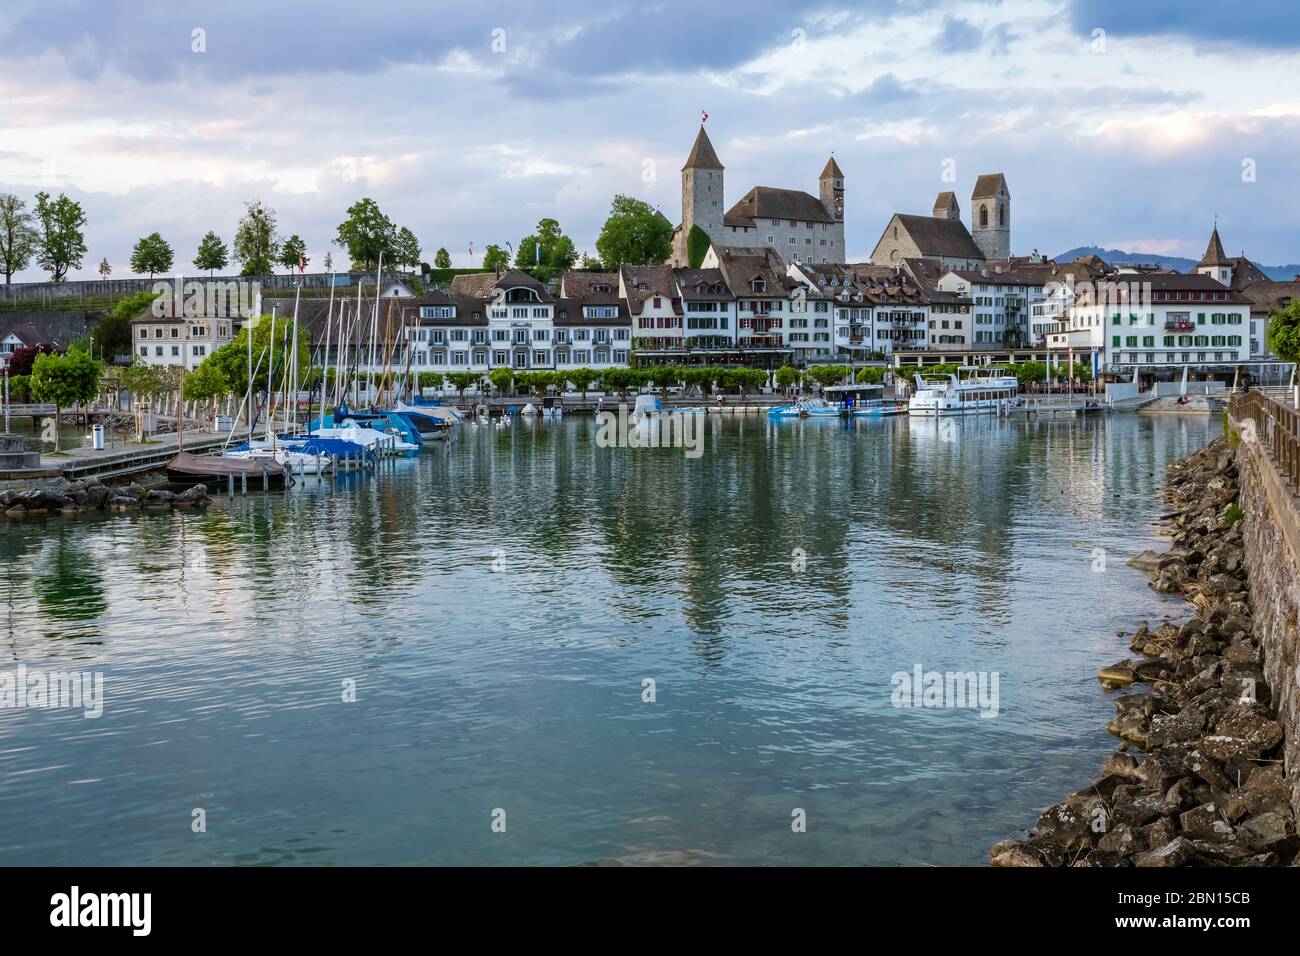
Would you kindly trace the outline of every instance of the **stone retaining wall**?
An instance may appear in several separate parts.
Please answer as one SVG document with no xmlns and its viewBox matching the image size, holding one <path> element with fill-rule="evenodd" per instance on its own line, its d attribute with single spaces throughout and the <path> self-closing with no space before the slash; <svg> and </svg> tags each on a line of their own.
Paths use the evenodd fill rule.
<svg viewBox="0 0 1300 956">
<path fill-rule="evenodd" d="M 1236 443 L 1245 558 L 1251 583 L 1250 600 L 1255 625 L 1254 636 L 1264 649 L 1266 678 L 1272 689 L 1278 720 L 1285 732 L 1285 764 L 1292 808 L 1300 815 L 1300 639 L 1297 632 L 1297 613 L 1300 608 L 1300 499 L 1274 464 L 1264 444 L 1252 438 L 1253 430 L 1233 420 L 1229 421 L 1238 439 Z"/>
</svg>

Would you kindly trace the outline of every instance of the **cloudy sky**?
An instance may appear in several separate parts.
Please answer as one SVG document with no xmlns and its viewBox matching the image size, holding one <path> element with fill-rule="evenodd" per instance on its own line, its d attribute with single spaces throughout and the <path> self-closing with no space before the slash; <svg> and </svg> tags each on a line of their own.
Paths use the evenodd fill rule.
<svg viewBox="0 0 1300 956">
<path fill-rule="evenodd" d="M 1198 258 L 1216 213 L 1226 247 L 1268 265 L 1300 261 L 1300 17 L 1293 0 L 1251 0 L 1231 6 L 1178 0 L 863 0 L 857 3 L 754 0 L 735 5 L 682 0 L 448 3 L 408 0 L 355 3 L 230 0 L 6 0 L 0 7 L 0 189 L 28 199 L 41 189 L 79 199 L 88 214 L 86 277 L 103 256 L 124 276 L 134 239 L 157 229 L 173 244 L 182 269 L 209 228 L 230 239 L 245 201 L 258 198 L 277 210 L 283 232 L 301 234 L 317 267 L 348 204 L 365 195 L 418 235 L 427 255 L 446 245 L 456 265 L 469 265 L 468 244 L 518 242 L 541 217 L 556 217 L 581 250 L 591 250 L 614 193 L 632 193 L 680 220 L 680 169 L 705 109 L 709 133 L 725 166 L 728 205 L 756 184 L 817 190 L 816 177 L 832 150 L 846 177 L 849 257 L 866 259 L 892 211 L 928 213 L 938 190 L 955 189 L 969 223 L 969 193 L 980 172 L 1004 171 L 1013 197 L 1013 252 L 1056 254 L 1083 243 Z"/>
</svg>

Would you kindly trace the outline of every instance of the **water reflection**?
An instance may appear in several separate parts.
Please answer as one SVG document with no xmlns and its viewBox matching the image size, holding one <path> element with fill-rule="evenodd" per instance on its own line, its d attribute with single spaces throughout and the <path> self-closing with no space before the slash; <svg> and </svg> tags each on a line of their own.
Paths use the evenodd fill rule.
<svg viewBox="0 0 1300 956">
<path fill-rule="evenodd" d="M 64 863 L 583 863 L 601 859 L 743 863 L 974 863 L 1039 807 L 1088 777 L 1112 743 L 1103 730 L 1110 706 L 1089 675 L 1124 651 L 1113 630 L 1167 607 L 1122 560 L 1150 544 L 1164 462 L 1205 443 L 1214 423 L 1120 417 L 1072 422 L 793 421 L 708 415 L 701 458 L 676 449 L 600 449 L 591 419 L 462 429 L 459 439 L 366 476 L 302 484 L 288 493 L 221 500 L 205 513 L 53 517 L 0 526 L 0 587 L 7 659 L 51 666 L 77 656 L 107 673 L 105 716 L 94 722 L 54 711 L 0 711 L 0 864 L 29 857 Z M 890 673 L 915 665 L 1000 672 L 1004 699 L 995 721 L 956 711 L 897 711 L 889 705 Z M 202 804 L 223 823 L 200 842 L 168 821 Z M 483 813 L 508 806 L 512 840 L 492 842 Z M 810 810 L 809 840 L 788 840 L 791 806 Z M 1105 575 L 1090 570 L 1095 548 L 1114 556 Z"/>
</svg>

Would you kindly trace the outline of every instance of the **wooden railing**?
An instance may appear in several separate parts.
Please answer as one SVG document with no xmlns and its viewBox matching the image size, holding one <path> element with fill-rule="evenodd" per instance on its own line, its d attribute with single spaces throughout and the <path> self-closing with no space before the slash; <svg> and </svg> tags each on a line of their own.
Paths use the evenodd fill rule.
<svg viewBox="0 0 1300 956">
<path fill-rule="evenodd" d="M 1241 425 L 1241 440 L 1248 442 L 1259 442 L 1262 447 L 1268 450 L 1277 466 L 1296 488 L 1300 488 L 1300 414 L 1293 408 L 1255 391 L 1234 395 L 1230 401 L 1229 414 Z"/>
</svg>

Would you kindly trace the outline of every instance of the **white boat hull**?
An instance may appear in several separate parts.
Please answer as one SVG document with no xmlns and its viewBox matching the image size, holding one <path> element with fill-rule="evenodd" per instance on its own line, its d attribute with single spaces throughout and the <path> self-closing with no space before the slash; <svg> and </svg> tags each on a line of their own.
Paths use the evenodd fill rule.
<svg viewBox="0 0 1300 956">
<path fill-rule="evenodd" d="M 959 416 L 977 414 L 996 414 L 1002 409 L 1010 407 L 1011 401 L 1007 399 L 984 399 L 950 403 L 930 401 L 914 397 L 908 404 L 908 414 L 912 416 L 928 417 Z"/>
</svg>

